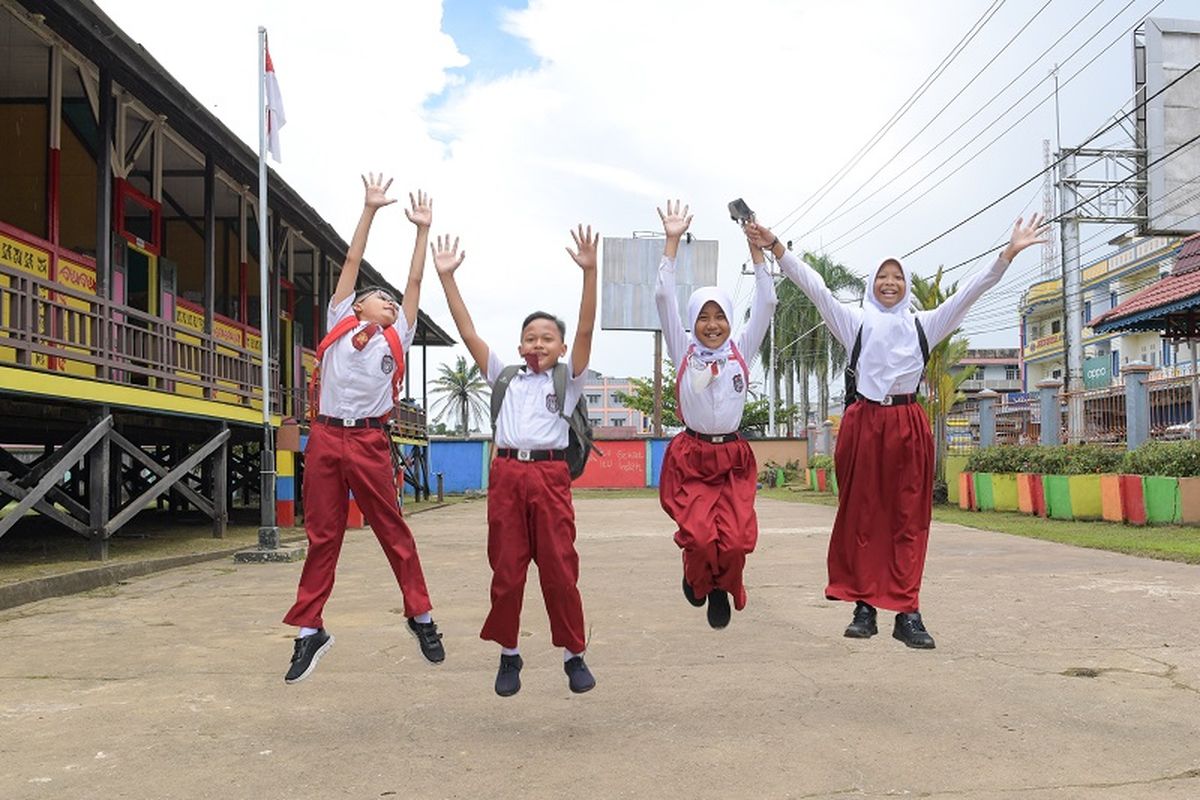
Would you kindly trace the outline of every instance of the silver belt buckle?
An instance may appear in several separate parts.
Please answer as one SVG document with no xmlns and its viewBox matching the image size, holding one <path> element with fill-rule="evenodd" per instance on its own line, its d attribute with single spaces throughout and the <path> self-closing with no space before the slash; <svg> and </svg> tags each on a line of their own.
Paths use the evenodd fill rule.
<svg viewBox="0 0 1200 800">
<path fill-rule="evenodd" d="M 714 443 L 719 444 L 724 442 L 726 437 L 725 435 L 717 435 L 711 437 L 711 442 Z"/>
<path fill-rule="evenodd" d="M 880 404 L 884 406 L 889 406 L 893 405 L 893 395 L 885 395 Z"/>
<path fill-rule="evenodd" d="M 517 461 L 528 462 L 532 461 L 532 457 L 530 449 L 517 449 Z"/>
<path fill-rule="evenodd" d="M 349 419 L 343 418 L 338 418 L 338 422 L 339 426 L 344 427 L 353 427 L 353 421 Z"/>
</svg>

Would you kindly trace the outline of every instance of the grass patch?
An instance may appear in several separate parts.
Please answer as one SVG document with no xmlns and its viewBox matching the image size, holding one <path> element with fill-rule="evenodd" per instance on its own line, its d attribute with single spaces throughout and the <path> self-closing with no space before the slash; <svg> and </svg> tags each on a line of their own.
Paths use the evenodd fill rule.
<svg viewBox="0 0 1200 800">
<path fill-rule="evenodd" d="M 934 506 L 933 517 L 935 521 L 984 530 L 1039 539 L 1077 546 L 1157 559 L 1200 564 L 1200 527 L 1171 525 L 1136 527 L 1101 521 L 1073 521 L 1046 519 L 1013 512 L 972 512 L 952 506 Z M 803 489 L 784 487 L 760 490 L 760 496 L 786 501 L 828 506 L 837 506 L 837 498 L 827 493 L 818 493 Z"/>
</svg>

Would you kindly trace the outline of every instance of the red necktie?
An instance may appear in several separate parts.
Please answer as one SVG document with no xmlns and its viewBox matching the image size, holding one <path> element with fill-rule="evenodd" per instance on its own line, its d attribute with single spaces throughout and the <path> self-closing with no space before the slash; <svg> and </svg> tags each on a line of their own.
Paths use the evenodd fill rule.
<svg viewBox="0 0 1200 800">
<path fill-rule="evenodd" d="M 371 323 L 362 330 L 353 336 L 351 341 L 354 347 L 358 350 L 362 351 L 370 339 L 381 327 L 375 323 Z"/>
</svg>

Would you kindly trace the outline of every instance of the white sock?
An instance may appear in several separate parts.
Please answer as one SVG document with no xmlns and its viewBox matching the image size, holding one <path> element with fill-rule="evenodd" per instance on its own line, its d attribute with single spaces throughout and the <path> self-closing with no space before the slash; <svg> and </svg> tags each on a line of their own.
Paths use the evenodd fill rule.
<svg viewBox="0 0 1200 800">
<path fill-rule="evenodd" d="M 301 627 L 299 633 L 298 638 L 304 638 L 315 634 L 320 630 L 317 628 L 305 627 Z"/>
<path fill-rule="evenodd" d="M 572 658 L 577 657 L 582 657 L 586 651 L 581 651 L 577 653 L 573 653 L 568 649 L 564 648 L 564 653 L 563 657 L 564 663 Z"/>
<path fill-rule="evenodd" d="M 432 622 L 432 617 L 430 612 L 425 612 L 420 614 L 413 618 L 417 622 L 423 624 L 427 624 Z"/>
<path fill-rule="evenodd" d="M 502 647 L 501 649 L 502 655 L 507 656 L 512 656 L 519 655 L 519 648 L 512 648 Z"/>
</svg>

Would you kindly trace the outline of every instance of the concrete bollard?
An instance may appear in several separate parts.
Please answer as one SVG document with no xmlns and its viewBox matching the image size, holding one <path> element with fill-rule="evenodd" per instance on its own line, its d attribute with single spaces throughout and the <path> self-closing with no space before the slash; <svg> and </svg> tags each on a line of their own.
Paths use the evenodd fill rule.
<svg viewBox="0 0 1200 800">
<path fill-rule="evenodd" d="M 440 503 L 444 502 L 444 476 L 443 472 L 436 472 L 437 494 L 437 502 Z"/>
<path fill-rule="evenodd" d="M 1061 416 L 1059 394 L 1063 383 L 1056 379 L 1046 379 L 1035 384 L 1039 394 L 1041 421 L 1039 444 L 1052 446 L 1060 444 L 1060 438 Z"/>
<path fill-rule="evenodd" d="M 1153 368 L 1149 363 L 1138 361 L 1127 364 L 1122 367 L 1122 372 L 1125 377 L 1127 438 L 1127 449 L 1132 450 L 1149 439 L 1150 428 L 1149 409 L 1149 391 L 1147 380 Z"/>
<path fill-rule="evenodd" d="M 833 421 L 828 419 L 822 423 L 822 452 L 827 455 L 833 456 L 833 433 L 832 435 Z"/>
<path fill-rule="evenodd" d="M 980 447 L 988 447 L 995 444 L 996 416 L 995 404 L 999 397 L 998 393 L 990 389 L 984 389 L 978 393 L 977 397 L 979 401 L 979 419 Z"/>
</svg>

